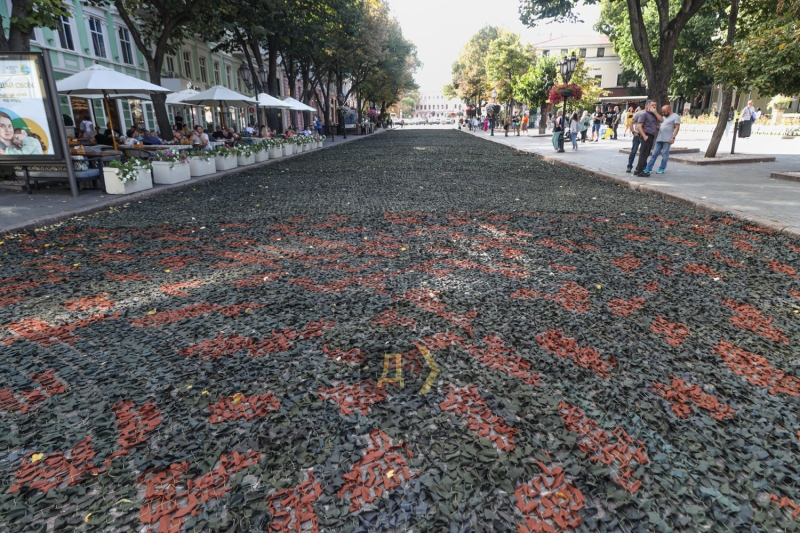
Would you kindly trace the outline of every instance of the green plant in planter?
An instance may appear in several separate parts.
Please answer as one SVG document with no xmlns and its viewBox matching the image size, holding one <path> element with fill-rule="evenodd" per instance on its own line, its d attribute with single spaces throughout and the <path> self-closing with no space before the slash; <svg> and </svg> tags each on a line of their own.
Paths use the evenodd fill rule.
<svg viewBox="0 0 800 533">
<path fill-rule="evenodd" d="M 776 96 L 772 98 L 767 106 L 777 110 L 784 110 L 789 109 L 793 101 L 792 97 L 780 95 L 776 95 Z"/>
<path fill-rule="evenodd" d="M 240 144 L 232 147 L 232 152 L 234 155 L 248 157 L 254 154 L 252 147 L 248 144 Z"/>
<path fill-rule="evenodd" d="M 138 170 L 152 170 L 152 166 L 149 161 L 133 158 L 131 158 L 124 162 L 116 160 L 109 163 L 109 166 L 118 170 L 117 177 L 122 183 L 126 183 L 130 181 L 136 181 L 138 178 Z"/>
<path fill-rule="evenodd" d="M 217 146 L 213 151 L 214 155 L 217 156 L 227 157 L 228 156 L 236 154 L 233 149 L 225 145 Z"/>
<path fill-rule="evenodd" d="M 214 158 L 214 151 L 194 150 L 185 155 L 190 158 L 197 158 L 202 159 L 206 162 L 210 161 L 213 156 Z"/>
<path fill-rule="evenodd" d="M 156 152 L 154 160 L 160 162 L 171 162 L 170 169 L 174 168 L 175 164 L 189 164 L 189 158 L 185 151 L 164 150 Z"/>
</svg>

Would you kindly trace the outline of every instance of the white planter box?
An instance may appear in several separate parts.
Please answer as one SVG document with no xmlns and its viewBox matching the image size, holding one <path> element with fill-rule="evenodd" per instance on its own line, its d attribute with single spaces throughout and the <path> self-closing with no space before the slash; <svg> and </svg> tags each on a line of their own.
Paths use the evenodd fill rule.
<svg viewBox="0 0 800 533">
<path fill-rule="evenodd" d="M 246 166 L 251 165 L 255 163 L 255 157 L 254 155 L 246 156 L 239 155 L 235 157 L 239 166 Z"/>
<path fill-rule="evenodd" d="M 258 163 L 266 161 L 269 159 L 269 151 L 265 149 L 255 154 L 255 162 Z"/>
<path fill-rule="evenodd" d="M 292 155 L 293 153 L 292 145 L 290 144 L 284 144 L 282 147 L 283 155 L 285 156 Z"/>
<path fill-rule="evenodd" d="M 310 150 L 310 146 L 307 144 L 302 144 L 304 145 L 300 145 L 301 149 L 302 152 L 306 152 Z"/>
<path fill-rule="evenodd" d="M 198 177 L 216 173 L 215 159 L 213 156 L 207 161 L 198 157 L 190 157 L 190 173 L 192 177 Z"/>
<path fill-rule="evenodd" d="M 220 171 L 230 170 L 237 167 L 237 157 L 233 155 L 228 155 L 224 156 L 216 155 L 215 158 L 215 170 Z"/>
<path fill-rule="evenodd" d="M 173 184 L 187 181 L 191 178 L 190 165 L 185 163 L 175 162 L 177 163 L 153 161 L 153 181 L 157 184 Z"/>
<path fill-rule="evenodd" d="M 118 179 L 118 169 L 109 167 L 103 168 L 105 186 L 107 194 L 129 194 L 153 188 L 153 183 L 150 171 L 147 169 L 138 169 L 138 180 L 129 181 L 124 183 Z"/>
<path fill-rule="evenodd" d="M 323 144 L 323 142 L 322 141 L 318 141 L 317 143 L 316 141 L 316 148 L 318 149 L 322 148 Z"/>
<path fill-rule="evenodd" d="M 272 159 L 277 159 L 283 157 L 284 153 L 282 147 L 278 146 L 279 147 L 274 147 L 270 148 L 269 158 Z"/>
</svg>

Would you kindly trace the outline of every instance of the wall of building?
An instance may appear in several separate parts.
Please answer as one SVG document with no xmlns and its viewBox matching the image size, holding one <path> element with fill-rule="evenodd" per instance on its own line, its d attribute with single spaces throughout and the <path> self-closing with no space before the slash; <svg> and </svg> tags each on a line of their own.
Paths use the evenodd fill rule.
<svg viewBox="0 0 800 533">
<path fill-rule="evenodd" d="M 446 117 L 451 115 L 462 116 L 465 111 L 466 107 L 461 100 L 457 98 L 451 99 L 446 98 L 442 91 L 421 91 L 419 94 L 420 97 L 419 102 L 414 112 L 414 118 Z"/>
</svg>

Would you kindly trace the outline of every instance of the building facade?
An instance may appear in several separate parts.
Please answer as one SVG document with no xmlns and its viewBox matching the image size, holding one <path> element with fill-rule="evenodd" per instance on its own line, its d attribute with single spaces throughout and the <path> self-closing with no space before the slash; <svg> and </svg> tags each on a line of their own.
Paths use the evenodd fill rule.
<svg viewBox="0 0 800 533">
<path fill-rule="evenodd" d="M 585 60 L 585 64 L 588 70 L 588 75 L 595 78 L 599 86 L 608 92 L 607 96 L 601 97 L 601 103 L 620 105 L 630 102 L 641 100 L 644 96 L 641 83 L 630 82 L 626 83 L 623 77 L 624 69 L 620 62 L 620 57 L 614 52 L 613 47 L 607 36 L 597 33 L 584 35 L 564 36 L 530 44 L 542 55 L 547 56 L 565 57 L 575 51 L 580 58 Z"/>
<path fill-rule="evenodd" d="M 445 97 L 443 91 L 421 91 L 419 94 L 419 102 L 414 111 L 414 118 L 456 117 L 463 116 L 466 107 L 461 100 L 457 98 L 449 99 Z"/>
<path fill-rule="evenodd" d="M 145 80 L 150 81 L 146 61 L 135 45 L 127 27 L 112 5 L 94 6 L 80 0 L 66 0 L 70 14 L 61 18 L 57 29 L 35 28 L 31 45 L 32 50 L 49 52 L 56 81 L 68 77 L 96 64 Z M 175 92 L 187 89 L 203 91 L 217 84 L 252 97 L 255 92 L 238 74 L 244 58 L 240 55 L 213 51 L 214 44 L 191 39 L 182 44 L 175 52 L 165 57 L 160 85 Z M 123 133 L 129 129 L 158 130 L 152 103 L 147 95 L 111 99 L 110 107 L 106 107 L 101 95 L 91 98 L 60 95 L 59 99 L 65 126 L 77 125 L 88 115 L 94 124 L 103 128 L 109 127 L 110 119 L 116 129 Z M 198 124 L 212 130 L 220 119 L 220 108 L 179 105 L 167 105 L 167 111 L 171 121 L 179 114 L 190 127 Z M 254 108 L 229 107 L 223 110 L 226 124 L 241 130 L 248 124 L 258 122 Z M 279 68 L 279 97 L 288 96 L 288 81 L 283 70 Z M 10 11 L 10 1 L 0 0 L 0 13 L 7 21 Z M 285 127 L 290 124 L 292 118 L 289 113 L 281 113 L 281 120 Z M 295 119 L 302 124 L 299 114 Z M 316 97 L 311 105 L 319 103 Z"/>
</svg>

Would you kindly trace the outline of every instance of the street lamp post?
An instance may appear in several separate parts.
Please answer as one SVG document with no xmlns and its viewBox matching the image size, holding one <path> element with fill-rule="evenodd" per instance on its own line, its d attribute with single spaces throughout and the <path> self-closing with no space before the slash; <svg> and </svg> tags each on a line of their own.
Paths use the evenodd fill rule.
<svg viewBox="0 0 800 533">
<path fill-rule="evenodd" d="M 578 59 L 573 50 L 573 52 L 569 58 L 565 56 L 560 64 L 561 73 L 565 84 L 568 84 L 572 76 L 576 69 Z M 567 113 L 566 106 L 568 97 L 564 95 L 564 102 L 561 126 L 562 127 L 561 134 L 559 138 L 559 153 L 564 153 L 565 136 L 566 130 L 566 117 Z"/>
<path fill-rule="evenodd" d="M 494 106 L 496 102 L 497 97 L 497 93 L 496 89 L 493 89 L 492 92 L 493 105 L 492 109 L 493 113 L 490 116 L 490 124 L 491 132 L 490 136 L 494 136 L 494 129 L 496 117 L 496 110 Z"/>
<path fill-rule="evenodd" d="M 345 117 L 344 113 L 341 113 L 341 117 L 343 130 L 343 139 L 347 139 L 346 132 L 346 126 Z M 339 93 L 339 95 L 338 95 L 340 107 L 344 106 L 344 101 L 345 97 L 343 93 Z"/>
</svg>

